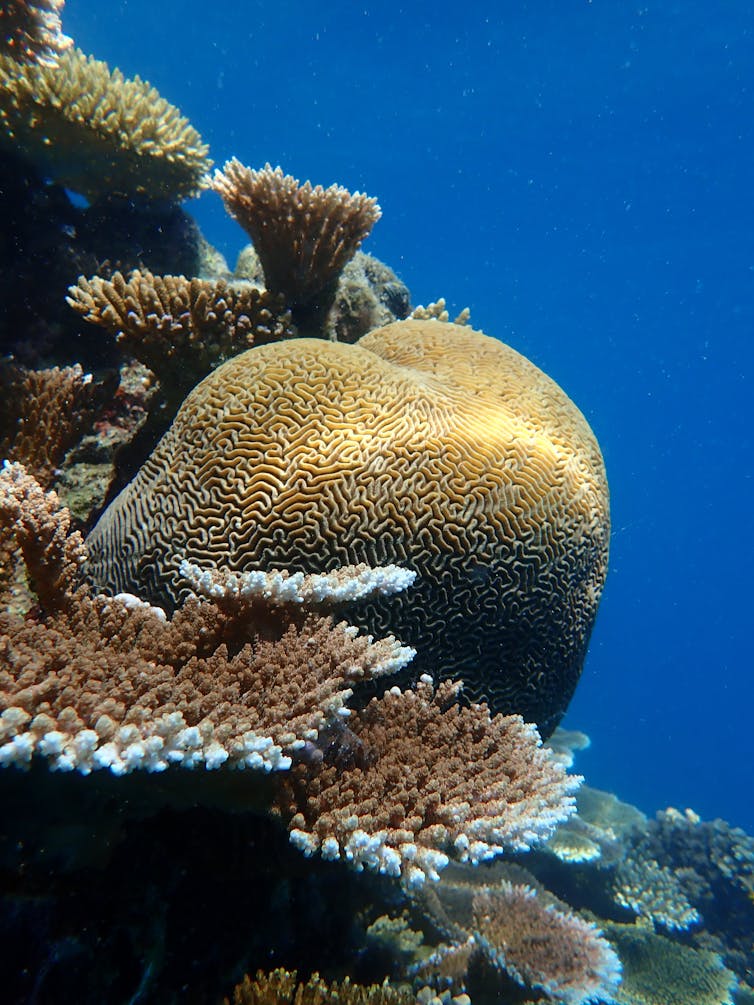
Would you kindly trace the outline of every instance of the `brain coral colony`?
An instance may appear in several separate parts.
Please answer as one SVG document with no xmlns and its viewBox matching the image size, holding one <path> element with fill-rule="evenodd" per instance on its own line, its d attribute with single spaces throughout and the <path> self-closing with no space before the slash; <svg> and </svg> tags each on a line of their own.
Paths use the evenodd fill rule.
<svg viewBox="0 0 754 1005">
<path fill-rule="evenodd" d="M 210 180 L 206 147 L 186 120 L 151 88 L 69 48 L 60 31 L 58 3 L 2 3 L 1 168 L 15 251 L 2 334 L 10 358 L 2 361 L 0 511 L 0 788 L 4 812 L 0 843 L 4 1002 L 376 1002 L 713 1003 L 744 1001 L 752 966 L 754 843 L 742 833 L 669 810 L 652 822 L 568 772 L 583 739 L 556 729 L 578 679 L 606 573 L 609 522 L 606 480 L 598 445 L 579 411 L 553 382 L 509 347 L 430 306 L 410 312 L 408 292 L 388 267 L 357 249 L 380 215 L 375 199 L 231 161 Z M 231 272 L 180 208 L 180 199 L 204 186 L 214 189 L 254 241 Z"/>
</svg>

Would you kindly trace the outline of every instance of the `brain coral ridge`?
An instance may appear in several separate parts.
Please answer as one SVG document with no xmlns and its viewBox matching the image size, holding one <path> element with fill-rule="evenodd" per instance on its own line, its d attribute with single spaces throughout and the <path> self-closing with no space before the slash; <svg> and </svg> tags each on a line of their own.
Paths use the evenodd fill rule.
<svg viewBox="0 0 754 1005">
<path fill-rule="evenodd" d="M 371 566 L 397 564 L 419 573 L 412 595 L 387 604 L 377 597 L 358 606 L 358 621 L 376 633 L 394 632 L 419 650 L 420 667 L 440 678 L 463 678 L 467 698 L 487 700 L 495 711 L 519 713 L 549 733 L 564 712 L 580 672 L 606 572 L 609 526 L 607 483 L 598 444 L 581 413 L 554 382 L 510 347 L 475 330 L 434 320 L 407 320 L 373 331 L 352 346 L 305 338 L 251 349 L 220 366 L 188 395 L 173 424 L 135 478 L 107 510 L 89 537 L 89 577 L 99 589 L 133 592 L 173 606 L 181 595 L 180 560 L 237 572 L 281 568 L 308 573 L 364 562 Z"/>
</svg>

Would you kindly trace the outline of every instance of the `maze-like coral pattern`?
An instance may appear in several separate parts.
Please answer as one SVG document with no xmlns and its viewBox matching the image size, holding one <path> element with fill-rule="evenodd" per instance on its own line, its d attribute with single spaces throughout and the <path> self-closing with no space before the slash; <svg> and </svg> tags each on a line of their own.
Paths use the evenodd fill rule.
<svg viewBox="0 0 754 1005">
<path fill-rule="evenodd" d="M 378 329 L 351 346 L 305 338 L 252 349 L 221 366 L 189 395 L 172 426 L 136 478 L 112 504 L 89 538 L 91 580 L 101 589 L 128 590 L 171 605 L 181 594 L 180 560 L 238 570 L 282 568 L 306 572 L 362 562 L 372 565 L 399 564 L 419 573 L 411 594 L 389 602 L 371 600 L 357 607 L 357 618 L 375 632 L 392 632 L 419 650 L 419 666 L 442 678 L 462 677 L 468 697 L 487 699 L 495 711 L 519 712 L 549 733 L 565 709 L 579 675 L 606 572 L 609 526 L 607 484 L 598 445 L 582 415 L 555 383 L 511 348 L 470 328 L 429 320 L 409 320 Z"/>
</svg>

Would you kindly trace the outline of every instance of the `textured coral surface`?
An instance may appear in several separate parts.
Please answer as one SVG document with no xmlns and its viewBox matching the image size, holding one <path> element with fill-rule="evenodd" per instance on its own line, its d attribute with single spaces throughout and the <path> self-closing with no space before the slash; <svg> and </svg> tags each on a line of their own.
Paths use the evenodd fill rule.
<svg viewBox="0 0 754 1005">
<path fill-rule="evenodd" d="M 409 320 L 374 331 L 351 347 L 306 338 L 250 350 L 217 369 L 188 396 L 173 425 L 137 476 L 109 508 L 89 538 L 91 578 L 99 588 L 131 591 L 161 602 L 177 600 L 180 559 L 242 571 L 258 568 L 318 571 L 352 563 L 399 564 L 420 573 L 410 599 L 387 606 L 376 600 L 362 606 L 360 620 L 375 632 L 393 631 L 418 649 L 425 668 L 442 677 L 463 677 L 468 697 L 487 699 L 495 711 L 519 712 L 549 732 L 564 711 L 579 675 L 606 572 L 609 524 L 607 488 L 599 447 L 582 415 L 553 381 L 508 346 L 469 328 L 440 322 Z"/>
</svg>

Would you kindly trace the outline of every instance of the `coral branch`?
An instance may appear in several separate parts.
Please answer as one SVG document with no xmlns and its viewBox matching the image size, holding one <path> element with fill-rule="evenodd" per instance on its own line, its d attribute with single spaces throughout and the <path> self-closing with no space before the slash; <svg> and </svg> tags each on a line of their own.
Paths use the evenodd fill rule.
<svg viewBox="0 0 754 1005">
<path fill-rule="evenodd" d="M 157 276 L 148 271 L 135 270 L 126 277 L 116 271 L 109 280 L 96 276 L 91 278 L 79 277 L 77 284 L 69 288 L 68 304 L 87 321 L 101 326 L 114 333 L 122 349 L 150 368 L 168 392 L 183 396 L 216 366 L 245 349 L 291 336 L 290 318 L 280 297 L 244 283 L 231 285 L 223 280 L 188 279 L 183 276 Z"/>
<path fill-rule="evenodd" d="M 342 187 L 334 185 L 326 189 L 299 181 L 268 164 L 261 170 L 252 170 L 234 158 L 214 174 L 213 186 L 223 199 L 227 210 L 250 235 L 263 267 L 267 288 L 284 295 L 291 306 L 305 306 L 333 284 L 381 215 L 376 200 L 359 193 L 352 194 Z"/>
<path fill-rule="evenodd" d="M 71 46 L 72 40 L 62 33 L 60 15 L 65 0 L 6 0 L 0 7 L 0 53 L 6 53 L 19 62 L 29 62 L 49 66 L 54 65 L 62 52 Z"/>
<path fill-rule="evenodd" d="M 86 551 L 81 534 L 70 530 L 70 513 L 61 506 L 57 495 L 54 491 L 45 492 L 36 480 L 28 474 L 21 464 L 5 462 L 0 475 L 0 526 L 14 537 L 24 559 L 33 588 L 43 609 L 49 613 L 63 611 L 69 608 L 80 592 L 80 571 L 86 557 Z"/>
<path fill-rule="evenodd" d="M 290 818 L 291 840 L 307 854 L 319 851 L 326 858 L 343 858 L 355 865 L 402 877 L 411 885 L 435 878 L 452 855 L 462 861 L 480 862 L 507 849 L 521 851 L 549 835 L 557 823 L 569 817 L 574 809 L 573 792 L 581 780 L 569 775 L 540 744 L 536 729 L 515 716 L 491 716 L 485 705 L 465 707 L 454 702 L 459 686 L 444 682 L 435 691 L 429 678 L 423 676 L 415 692 L 394 688 L 349 719 L 349 736 L 345 752 L 335 744 L 321 763 L 297 766 L 286 783 L 281 808 Z"/>
</svg>

